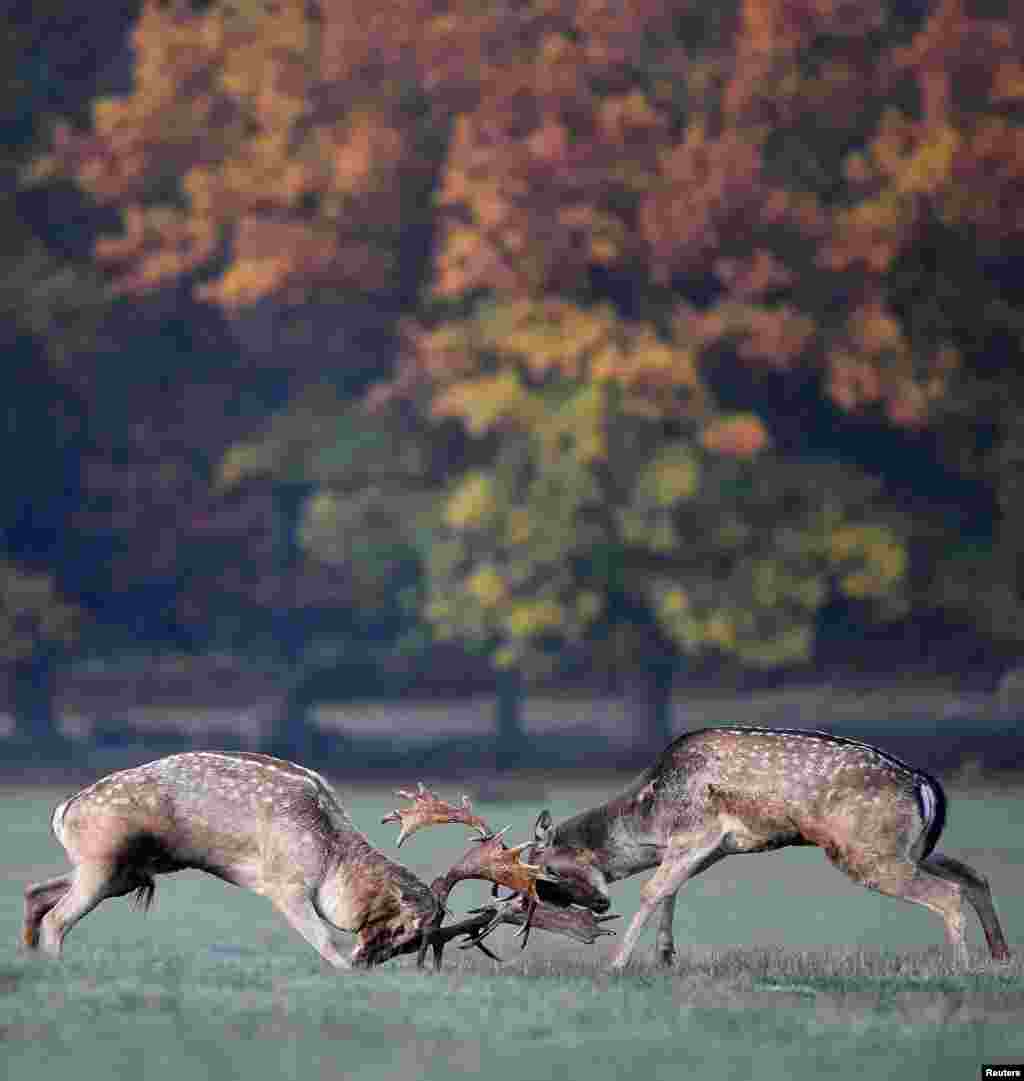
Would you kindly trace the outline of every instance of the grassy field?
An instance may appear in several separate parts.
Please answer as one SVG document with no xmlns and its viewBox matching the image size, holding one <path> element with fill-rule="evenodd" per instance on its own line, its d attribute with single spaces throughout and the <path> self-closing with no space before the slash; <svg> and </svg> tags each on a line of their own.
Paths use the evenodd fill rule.
<svg viewBox="0 0 1024 1081">
<path fill-rule="evenodd" d="M 589 947 L 535 933 L 525 955 L 506 929 L 495 936 L 504 967 L 450 948 L 442 975 L 419 973 L 407 958 L 368 973 L 334 973 L 258 898 L 196 873 L 160 878 L 155 909 L 146 917 L 133 913 L 126 898 L 105 903 L 70 935 L 61 965 L 25 957 L 17 947 L 23 884 L 65 869 L 63 854 L 49 833 L 49 813 L 66 790 L 0 788 L 4 839 L 0 869 L 0 1072 L 12 1079 L 132 1077 L 155 1081 L 356 1077 L 363 1081 L 430 1081 L 486 1072 L 490 1081 L 560 1079 L 609 1081 L 634 1073 L 644 1081 L 687 1076 L 746 1079 L 890 1074 L 938 1081 L 977 1077 L 980 1062 L 1024 1059 L 1024 965 L 988 966 L 973 913 L 969 918 L 975 969 L 967 977 L 953 972 L 944 954 L 938 917 L 853 886 L 813 849 L 726 860 L 688 885 L 676 910 L 680 963 L 669 974 L 650 966 L 653 929 L 640 947 L 640 963 L 623 977 L 604 970 L 615 939 Z M 952 791 L 950 822 L 941 846 L 989 875 L 1011 946 L 1024 953 L 1024 791 Z M 419 835 L 401 850 L 403 861 L 428 880 L 465 849 L 465 837 L 452 827 Z M 378 821 L 395 803 L 386 788 L 338 787 L 358 824 L 385 850 L 394 853 L 394 829 Z M 525 840 L 541 802 L 480 805 L 485 817 Z M 598 801 L 615 789 L 608 783 L 562 785 L 549 806 L 557 817 Z M 632 916 L 641 879 L 614 887 L 615 910 Z M 460 910 L 486 897 L 486 887 L 470 884 L 452 897 Z"/>
</svg>

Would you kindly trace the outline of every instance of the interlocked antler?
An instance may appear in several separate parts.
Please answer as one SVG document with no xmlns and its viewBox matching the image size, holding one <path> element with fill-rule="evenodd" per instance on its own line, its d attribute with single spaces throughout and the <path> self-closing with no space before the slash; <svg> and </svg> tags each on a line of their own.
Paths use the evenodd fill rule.
<svg viewBox="0 0 1024 1081">
<path fill-rule="evenodd" d="M 453 822 L 465 824 L 478 831 L 477 847 L 470 849 L 458 863 L 432 883 L 431 888 L 443 907 L 451 890 L 459 881 L 474 879 L 489 881 L 494 885 L 494 894 L 500 885 L 514 891 L 514 898 L 525 898 L 525 914 L 522 920 L 474 920 L 445 929 L 444 942 L 456 934 L 472 932 L 470 945 L 476 945 L 493 957 L 479 942 L 502 922 L 520 923 L 524 949 L 539 902 L 537 881 L 558 882 L 556 878 L 546 873 L 541 866 L 522 862 L 522 855 L 532 841 L 510 848 L 501 839 L 507 828 L 495 833 L 483 819 L 473 813 L 470 800 L 464 794 L 460 807 L 447 803 L 420 783 L 415 793 L 400 789 L 397 794 L 412 801 L 412 806 L 395 810 L 382 819 L 382 823 L 401 822 L 398 845 L 415 832 L 428 826 Z"/>
<path fill-rule="evenodd" d="M 513 895 L 493 905 L 469 909 L 469 918 L 445 927 L 438 926 L 431 934 L 424 936 L 419 948 L 418 966 L 423 967 L 429 947 L 434 946 L 434 968 L 440 970 L 443 948 L 454 938 L 466 938 L 460 949 L 478 948 L 493 961 L 502 961 L 483 944 L 483 939 L 503 923 L 524 927 L 532 918 L 533 926 L 589 944 L 594 943 L 603 935 L 614 935 L 614 931 L 600 925 L 611 920 L 620 920 L 621 916 L 596 916 L 587 908 L 558 908 L 543 901 L 536 906 L 531 919 L 528 898 Z"/>
<path fill-rule="evenodd" d="M 433 947 L 435 968 L 440 968 L 443 948 L 450 940 L 464 936 L 467 941 L 460 945 L 460 949 L 478 948 L 493 960 L 500 962 L 500 958 L 482 943 L 502 923 L 525 928 L 528 924 L 590 944 L 602 936 L 615 935 L 614 931 L 599 926 L 604 922 L 622 918 L 618 915 L 596 916 L 588 909 L 575 906 L 563 908 L 542 901 L 535 905 L 522 895 L 514 895 L 494 904 L 470 910 L 469 917 L 455 924 L 436 928 L 431 935 L 425 936 L 419 947 L 418 965 L 422 967 L 428 947 Z"/>
<path fill-rule="evenodd" d="M 619 914 L 595 916 L 591 910 L 578 907 L 561 908 L 541 901 L 532 915 L 532 926 L 554 933 L 558 933 L 591 945 L 598 937 L 615 935 L 615 931 L 599 926 L 603 923 L 622 918 Z M 483 914 L 491 920 L 478 933 L 466 934 L 469 940 L 458 948 L 465 949 L 480 945 L 480 941 L 502 923 L 524 927 L 530 917 L 523 897 L 517 895 L 497 904 L 469 910 L 470 914 Z M 467 932 L 459 925 L 453 925 L 442 930 L 450 938 Z"/>
</svg>

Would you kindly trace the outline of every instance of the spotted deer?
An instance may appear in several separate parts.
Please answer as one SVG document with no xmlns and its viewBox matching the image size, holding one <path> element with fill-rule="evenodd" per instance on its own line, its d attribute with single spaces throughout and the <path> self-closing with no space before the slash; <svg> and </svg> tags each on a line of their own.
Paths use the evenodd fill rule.
<svg viewBox="0 0 1024 1081">
<path fill-rule="evenodd" d="M 959 964 L 967 965 L 962 902 L 965 898 L 978 914 L 993 960 L 1006 961 L 1010 955 L 986 879 L 965 863 L 935 851 L 946 815 L 946 798 L 937 779 L 868 744 L 819 732 L 734 726 L 695 731 L 676 739 L 634 783 L 610 801 L 554 826 L 547 810 L 539 816 L 529 860 L 560 880 L 564 895 L 599 912 L 608 908 L 608 884 L 656 867 L 655 875 L 642 887 L 642 905 L 626 931 L 612 964 L 616 970 L 627 966 L 642 930 L 657 907 L 661 907 L 656 949 L 664 964 L 675 958 L 672 926 L 677 892 L 684 883 L 729 855 L 808 845 L 821 847 L 830 861 L 858 884 L 938 912 Z"/>
<path fill-rule="evenodd" d="M 325 779 L 310 769 L 262 754 L 243 752 L 188 752 L 111 774 L 61 803 L 52 814 L 52 830 L 71 860 L 73 871 L 26 888 L 23 940 L 26 947 L 59 957 L 66 934 L 103 900 L 134 893 L 139 907 L 148 908 L 155 893 L 154 876 L 193 867 L 268 898 L 290 924 L 328 963 L 339 968 L 368 967 L 414 951 L 421 966 L 430 947 L 439 968 L 444 945 L 457 936 L 494 958 L 482 940 L 500 924 L 534 927 L 590 942 L 609 932 L 589 909 L 572 906 L 548 880 L 555 904 L 538 898 L 536 882 L 554 877 L 522 860 L 525 844 L 511 849 L 474 813 L 467 799 L 457 808 L 421 789 L 414 809 L 387 817 L 404 823 L 402 838 L 429 823 L 460 822 L 476 830 L 479 841 L 463 859 L 430 886 L 376 849 L 356 827 Z M 458 881 L 476 877 L 513 890 L 511 897 L 474 911 L 470 918 L 442 927 L 448 894 Z M 337 945 L 339 931 L 356 935 L 357 942 L 349 957 Z"/>
</svg>

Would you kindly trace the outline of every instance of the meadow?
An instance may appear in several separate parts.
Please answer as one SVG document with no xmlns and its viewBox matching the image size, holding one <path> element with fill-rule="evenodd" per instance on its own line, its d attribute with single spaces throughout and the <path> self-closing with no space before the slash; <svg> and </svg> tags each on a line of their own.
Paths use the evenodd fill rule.
<svg viewBox="0 0 1024 1081">
<path fill-rule="evenodd" d="M 646 1081 L 688 1075 L 744 1079 L 889 1075 L 942 1081 L 978 1077 L 981 1062 L 1024 1060 L 1024 788 L 951 787 L 950 819 L 940 847 L 988 874 L 1015 959 L 1009 966 L 989 965 L 976 919 L 968 914 L 973 971 L 956 973 L 944 951 L 939 918 L 851 884 L 813 849 L 727 859 L 687 885 L 676 908 L 678 963 L 667 972 L 652 965 L 653 927 L 640 945 L 638 964 L 621 977 L 605 971 L 615 938 L 589 947 L 536 932 L 524 953 L 507 928 L 492 939 L 505 965 L 449 947 L 442 974 L 421 972 L 406 958 L 366 973 L 329 971 L 263 900 L 195 872 L 160 878 L 154 910 L 145 916 L 133 912 L 127 898 L 106 902 L 69 935 L 62 964 L 26 957 L 18 947 L 23 885 L 65 869 L 64 855 L 48 830 L 52 805 L 76 788 L 0 787 L 4 838 L 0 863 L 0 1072 L 16 1081 L 129 1077 L 157 1081 L 360 1077 L 360 1081 L 432 1081 L 485 1073 L 491 1081 L 609 1080 L 634 1073 Z M 608 797 L 625 778 L 586 783 L 576 779 L 547 783 L 552 798 L 478 805 L 488 820 L 525 840 L 542 805 L 558 818 Z M 466 831 L 447 826 L 418 835 L 400 850 L 401 860 L 427 880 L 454 862 L 466 847 Z M 394 854 L 395 828 L 378 822 L 395 804 L 388 785 L 337 785 L 358 825 L 385 851 Z M 628 919 L 637 907 L 640 878 L 613 887 L 614 909 Z M 451 898 L 459 912 L 486 898 L 485 885 L 465 884 Z"/>
</svg>

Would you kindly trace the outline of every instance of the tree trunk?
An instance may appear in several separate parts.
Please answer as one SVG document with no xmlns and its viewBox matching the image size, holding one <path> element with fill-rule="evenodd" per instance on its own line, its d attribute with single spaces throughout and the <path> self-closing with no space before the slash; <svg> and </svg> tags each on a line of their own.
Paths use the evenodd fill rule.
<svg viewBox="0 0 1024 1081">
<path fill-rule="evenodd" d="M 31 744 L 34 757 L 44 758 L 56 756 L 67 749 L 67 741 L 59 729 L 54 703 L 57 667 L 56 660 L 49 651 L 42 651 L 14 665 L 13 707 L 19 730 Z"/>
<path fill-rule="evenodd" d="M 325 758 L 338 749 L 329 747 L 325 733 L 313 723 L 311 708 L 313 704 L 309 692 L 309 681 L 302 673 L 296 673 L 282 706 L 280 715 L 274 727 L 274 732 L 268 752 L 278 757 L 296 761 L 316 769 L 322 767 Z"/>
<path fill-rule="evenodd" d="M 638 755 L 646 757 L 658 754 L 668 745 L 672 737 L 672 719 L 671 694 L 675 665 L 663 660 L 657 660 L 637 669 L 626 679 L 624 689 L 627 702 L 627 712 L 634 736 L 633 745 Z"/>
<path fill-rule="evenodd" d="M 311 716 L 310 679 L 304 659 L 305 631 L 299 624 L 295 594 L 295 576 L 302 557 L 298 542 L 298 524 L 302 505 L 308 491 L 307 485 L 278 483 L 274 489 L 274 537 L 278 592 L 273 612 L 274 634 L 279 653 L 279 661 L 287 674 L 289 688 L 269 749 L 275 755 L 315 766 L 326 751 L 321 731 L 313 725 Z"/>
<path fill-rule="evenodd" d="M 496 726 L 497 730 L 496 753 L 496 770 L 500 772 L 513 768 L 520 762 L 526 743 L 522 720 L 523 686 L 522 676 L 518 669 L 499 670 L 496 677 Z"/>
</svg>

